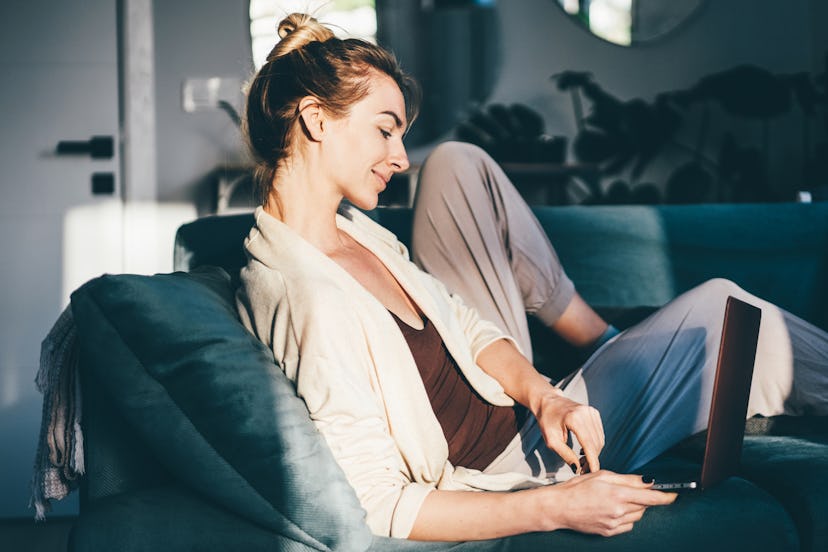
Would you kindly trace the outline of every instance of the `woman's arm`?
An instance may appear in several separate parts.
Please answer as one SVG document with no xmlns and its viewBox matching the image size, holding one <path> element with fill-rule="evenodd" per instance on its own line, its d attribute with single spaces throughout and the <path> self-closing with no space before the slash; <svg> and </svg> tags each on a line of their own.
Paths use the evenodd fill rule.
<svg viewBox="0 0 828 552">
<path fill-rule="evenodd" d="M 609 536 L 629 531 L 642 516 L 647 507 L 672 503 L 677 495 L 653 490 L 637 476 L 615 474 L 605 470 L 574 478 L 562 484 L 509 493 L 458 491 L 433 491 L 427 496 L 420 509 L 409 538 L 419 540 L 480 540 L 536 531 L 551 531 L 565 528 L 587 533 Z"/>
<path fill-rule="evenodd" d="M 591 345 L 602 336 L 609 326 L 576 292 L 569 304 L 561 315 L 559 319 L 549 327 L 568 342 L 577 347 L 586 347 Z"/>
<path fill-rule="evenodd" d="M 604 445 L 604 434 L 600 415 L 595 408 L 575 402 L 565 397 L 560 390 L 549 384 L 548 380 L 535 370 L 527 358 L 522 355 L 511 341 L 502 339 L 490 344 L 480 352 L 477 358 L 478 365 L 501 384 L 505 392 L 515 400 L 528 408 L 536 417 L 547 446 L 558 454 L 568 464 L 578 466 L 579 457 L 567 444 L 568 432 L 572 431 L 578 439 L 591 471 L 596 473 L 600 468 L 599 455 Z"/>
</svg>

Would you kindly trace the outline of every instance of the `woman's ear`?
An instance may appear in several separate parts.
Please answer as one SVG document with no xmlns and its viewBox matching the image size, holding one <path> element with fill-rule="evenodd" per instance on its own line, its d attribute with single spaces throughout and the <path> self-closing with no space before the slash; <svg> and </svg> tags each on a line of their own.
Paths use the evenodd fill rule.
<svg viewBox="0 0 828 552">
<path fill-rule="evenodd" d="M 327 123 L 326 113 L 317 99 L 311 96 L 307 96 L 300 101 L 298 106 L 300 123 L 304 131 L 308 138 L 314 141 L 320 141 L 324 135 Z"/>
</svg>

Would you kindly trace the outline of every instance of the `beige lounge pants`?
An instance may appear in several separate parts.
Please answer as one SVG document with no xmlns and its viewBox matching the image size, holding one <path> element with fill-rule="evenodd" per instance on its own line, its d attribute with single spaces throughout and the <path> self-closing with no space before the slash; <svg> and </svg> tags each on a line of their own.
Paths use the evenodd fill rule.
<svg viewBox="0 0 828 552">
<path fill-rule="evenodd" d="M 786 414 L 828 415 L 828 333 L 752 295 L 728 280 L 713 279 L 683 294 L 639 324 L 618 335 L 598 349 L 566 383 L 564 394 L 600 410 L 607 440 L 601 456 L 602 467 L 621 472 L 635 470 L 682 439 L 706 427 L 726 297 L 732 295 L 761 308 L 762 318 L 748 416 Z M 533 314 L 548 326 L 559 318 L 575 294 L 574 287 L 561 266 L 553 247 L 531 211 L 499 166 L 479 147 L 450 141 L 435 148 L 421 170 L 415 202 L 412 253 L 415 261 L 515 339 L 531 360 L 531 347 L 526 314 Z M 516 438 L 488 468 L 486 472 L 520 471 L 539 477 L 564 479 L 572 473 L 553 452 L 546 448 L 532 416 Z"/>
</svg>

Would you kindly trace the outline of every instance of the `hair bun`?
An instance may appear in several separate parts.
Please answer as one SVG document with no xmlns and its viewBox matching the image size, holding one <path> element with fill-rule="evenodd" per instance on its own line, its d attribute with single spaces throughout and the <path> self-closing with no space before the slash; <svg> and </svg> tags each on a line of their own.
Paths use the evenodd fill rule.
<svg viewBox="0 0 828 552">
<path fill-rule="evenodd" d="M 269 62 L 290 52 L 301 48 L 311 42 L 318 41 L 322 42 L 334 37 L 333 32 L 321 24 L 309 14 L 293 13 L 283 19 L 278 26 L 278 34 L 281 40 L 276 44 L 266 59 Z"/>
<path fill-rule="evenodd" d="M 306 14 L 293 13 L 284 18 L 278 25 L 278 35 L 282 40 L 295 31 L 300 27 L 304 25 L 308 20 L 317 21 Z"/>
</svg>

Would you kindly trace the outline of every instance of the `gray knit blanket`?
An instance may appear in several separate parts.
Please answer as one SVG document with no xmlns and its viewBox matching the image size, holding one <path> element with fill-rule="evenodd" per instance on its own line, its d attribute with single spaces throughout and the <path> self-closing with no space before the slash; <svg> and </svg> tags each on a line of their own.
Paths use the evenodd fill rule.
<svg viewBox="0 0 828 552">
<path fill-rule="evenodd" d="M 42 420 L 32 478 L 32 493 L 30 507 L 34 506 L 36 519 L 42 520 L 51 508 L 50 500 L 61 500 L 78 486 L 79 477 L 84 473 L 83 438 L 81 430 L 81 394 L 78 373 L 78 347 L 76 330 L 70 305 L 61 314 L 41 345 L 40 365 L 35 382 L 43 397 Z"/>
</svg>

